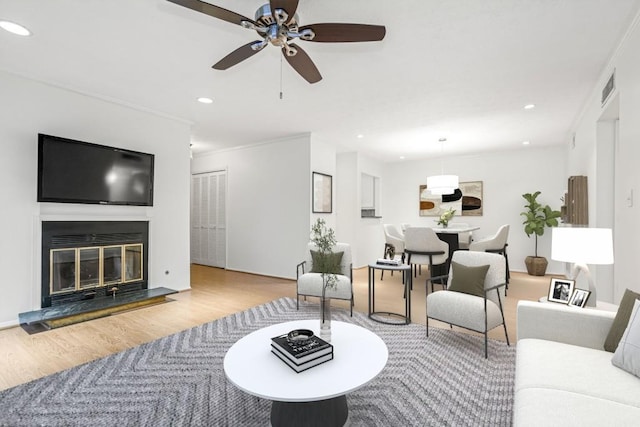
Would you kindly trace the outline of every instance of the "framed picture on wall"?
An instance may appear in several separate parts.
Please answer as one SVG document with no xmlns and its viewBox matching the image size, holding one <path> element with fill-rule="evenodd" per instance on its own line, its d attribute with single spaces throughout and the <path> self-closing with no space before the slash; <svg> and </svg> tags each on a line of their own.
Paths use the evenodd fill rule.
<svg viewBox="0 0 640 427">
<path fill-rule="evenodd" d="M 312 172 L 312 213 L 332 213 L 332 177 L 333 176 L 317 172 Z"/>
</svg>

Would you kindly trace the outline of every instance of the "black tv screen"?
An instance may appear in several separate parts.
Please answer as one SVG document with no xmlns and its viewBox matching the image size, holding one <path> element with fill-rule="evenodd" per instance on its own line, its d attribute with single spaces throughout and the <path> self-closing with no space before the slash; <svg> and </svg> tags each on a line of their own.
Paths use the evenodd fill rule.
<svg viewBox="0 0 640 427">
<path fill-rule="evenodd" d="M 37 194 L 38 202 L 80 203 L 122 205 L 153 206 L 154 155 L 42 134 L 38 134 L 38 183 Z"/>
</svg>

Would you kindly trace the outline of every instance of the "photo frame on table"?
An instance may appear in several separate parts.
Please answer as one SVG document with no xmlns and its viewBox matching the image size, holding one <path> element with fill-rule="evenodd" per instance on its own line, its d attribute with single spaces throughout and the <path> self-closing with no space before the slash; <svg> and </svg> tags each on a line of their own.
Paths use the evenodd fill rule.
<svg viewBox="0 0 640 427">
<path fill-rule="evenodd" d="M 312 172 L 312 213 L 332 213 L 332 177 L 333 176 L 317 172 Z"/>
<path fill-rule="evenodd" d="M 590 295 L 591 291 L 582 289 L 575 288 L 568 302 L 568 306 L 584 307 Z"/>
<path fill-rule="evenodd" d="M 552 278 L 550 284 L 548 296 L 548 301 L 555 302 L 567 305 L 573 293 L 575 282 L 574 280 L 565 279 L 557 278 Z"/>
</svg>

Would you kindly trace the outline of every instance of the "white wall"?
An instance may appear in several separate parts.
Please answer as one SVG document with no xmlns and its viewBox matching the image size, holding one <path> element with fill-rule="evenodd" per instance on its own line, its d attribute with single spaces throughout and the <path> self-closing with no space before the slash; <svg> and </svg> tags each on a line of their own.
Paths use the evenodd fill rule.
<svg viewBox="0 0 640 427">
<path fill-rule="evenodd" d="M 303 259 L 310 233 L 311 191 L 311 176 L 310 159 L 311 147 L 309 134 L 288 139 L 269 142 L 256 146 L 197 155 L 192 159 L 192 174 L 216 170 L 227 170 L 227 269 L 279 277 L 295 278 L 295 265 Z"/>
<path fill-rule="evenodd" d="M 618 138 L 614 154 L 615 170 L 613 179 L 615 187 L 612 203 L 614 223 L 614 258 L 613 274 L 614 286 L 609 282 L 600 280 L 596 284 L 598 291 L 598 299 L 618 303 L 626 287 L 640 293 L 640 283 L 637 279 L 637 263 L 640 250 L 640 230 L 638 226 L 640 195 L 640 170 L 637 165 L 640 158 L 640 87 L 640 15 L 638 15 L 611 61 L 603 72 L 575 126 L 575 147 L 569 142 L 569 150 L 567 171 L 569 175 L 583 174 L 598 179 L 598 183 L 589 183 L 590 227 L 603 224 L 602 216 L 610 213 L 602 213 L 595 208 L 595 204 L 607 199 L 605 195 L 597 193 L 610 190 L 599 182 L 603 169 L 600 163 L 608 161 L 608 156 L 600 156 L 604 148 L 598 144 L 607 143 L 607 139 L 602 137 L 603 127 L 601 122 L 619 116 L 618 129 Z M 605 105 L 601 106 L 601 91 L 614 69 L 616 74 L 616 89 Z M 603 267 L 595 267 L 597 279 L 601 278 L 600 271 Z M 632 206 L 627 200 L 632 192 L 634 197 Z M 613 115 L 611 105 L 615 105 Z"/>
<path fill-rule="evenodd" d="M 549 204 L 553 209 L 560 210 L 560 198 L 566 190 L 565 149 L 561 146 L 541 148 L 529 147 L 516 150 L 471 155 L 445 159 L 445 172 L 458 175 L 461 182 L 472 181 L 483 181 L 483 216 L 455 216 L 453 222 L 464 222 L 481 228 L 473 233 L 476 239 L 494 234 L 501 225 L 510 224 L 508 253 L 511 270 L 526 271 L 523 258 L 534 253 L 534 237 L 528 238 L 523 230 L 521 213 L 526 203 L 521 194 L 542 191 L 538 199 L 543 204 Z M 409 223 L 415 226 L 435 226 L 437 217 L 419 217 L 419 185 L 426 184 L 427 175 L 441 171 L 440 159 L 418 161 L 396 162 L 387 165 L 381 182 L 383 197 L 382 214 L 384 223 Z M 547 273 L 564 273 L 564 267 L 550 259 L 550 248 L 551 236 L 550 229 L 546 229 L 545 234 L 538 239 L 538 254 L 547 258 L 549 262 Z"/>
<path fill-rule="evenodd" d="M 332 211 L 330 214 L 322 213 L 312 213 L 311 204 L 312 193 L 310 193 L 309 205 L 310 221 L 308 229 L 310 230 L 311 224 L 315 222 L 318 218 L 323 218 L 327 226 L 333 229 L 336 233 L 336 237 L 338 241 L 342 241 L 336 229 L 337 201 L 337 196 L 336 191 L 338 187 L 339 181 L 336 175 L 336 150 L 335 146 L 321 139 L 314 135 L 310 135 L 310 152 L 308 161 L 312 172 L 317 172 L 332 176 Z M 311 186 L 311 174 L 309 174 L 309 181 Z"/>
<path fill-rule="evenodd" d="M 18 313 L 40 308 L 40 225 L 42 220 L 54 219 L 59 220 L 150 220 L 149 287 L 164 286 L 179 290 L 190 287 L 188 214 L 189 210 L 189 147 L 190 129 L 187 123 L 138 110 L 23 78 L 0 71 L 0 144 L 2 148 L 0 159 L 0 186 L 2 203 L 0 227 L 0 269 L 2 276 L 0 283 L 0 327 L 17 324 Z M 40 204 L 36 202 L 37 157 L 37 133 L 44 133 L 155 154 L 155 181 L 154 208 L 66 204 Z"/>
<path fill-rule="evenodd" d="M 339 182 L 339 208 L 337 222 L 337 232 L 344 237 L 344 241 L 352 244 L 353 260 L 353 268 L 359 268 L 367 265 L 383 255 L 384 247 L 384 234 L 382 228 L 382 220 L 378 218 L 361 218 L 362 180 L 362 173 L 380 178 L 384 167 L 382 163 L 356 152 L 348 152 L 337 155 L 337 163 Z"/>
</svg>

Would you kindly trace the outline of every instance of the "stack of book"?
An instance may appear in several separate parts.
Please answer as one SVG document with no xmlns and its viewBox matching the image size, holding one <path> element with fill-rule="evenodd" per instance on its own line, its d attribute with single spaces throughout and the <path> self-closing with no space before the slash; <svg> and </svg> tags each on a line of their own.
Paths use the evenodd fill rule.
<svg viewBox="0 0 640 427">
<path fill-rule="evenodd" d="M 320 338 L 314 335 L 303 342 L 291 341 L 287 339 L 287 334 L 272 338 L 271 345 L 271 352 L 283 361 L 291 368 L 298 373 L 325 362 L 333 359 L 333 346 Z"/>
<path fill-rule="evenodd" d="M 402 265 L 402 261 L 398 259 L 387 259 L 381 258 L 383 259 L 377 259 L 376 263 L 379 265 L 398 266 Z"/>
</svg>

